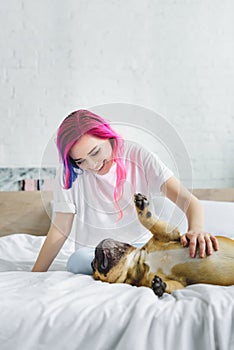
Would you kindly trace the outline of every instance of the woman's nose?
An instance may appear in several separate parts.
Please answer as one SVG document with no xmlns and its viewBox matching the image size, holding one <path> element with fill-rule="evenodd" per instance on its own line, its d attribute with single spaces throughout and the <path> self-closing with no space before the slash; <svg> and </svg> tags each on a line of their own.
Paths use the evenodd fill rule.
<svg viewBox="0 0 234 350">
<path fill-rule="evenodd" d="M 99 165 L 100 162 L 90 159 L 85 160 L 87 161 L 87 168 L 91 170 L 98 169 Z"/>
</svg>

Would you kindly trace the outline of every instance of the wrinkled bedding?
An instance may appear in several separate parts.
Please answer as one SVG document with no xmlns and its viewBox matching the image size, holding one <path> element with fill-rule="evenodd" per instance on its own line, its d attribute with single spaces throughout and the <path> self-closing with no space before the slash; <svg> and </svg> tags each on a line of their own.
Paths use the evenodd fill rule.
<svg viewBox="0 0 234 350">
<path fill-rule="evenodd" d="M 0 238 L 0 350 L 32 350 L 51 349 L 62 350 L 67 349 L 94 350 L 156 350 L 184 350 L 230 350 L 234 349 L 234 286 L 225 287 L 199 284 L 175 292 L 171 295 L 165 294 L 159 300 L 150 288 L 143 287 L 135 287 L 124 284 L 109 284 L 98 281 L 94 281 L 92 277 L 87 275 L 75 275 L 66 271 L 66 262 L 74 248 L 74 240 L 68 239 L 48 272 L 44 273 L 34 273 L 30 272 L 45 237 L 38 237 L 20 233 Z M 212 222 L 220 216 L 211 212 L 207 214 Z M 231 238 L 233 214 L 229 221 L 228 234 Z M 225 233 L 220 231 L 221 223 L 216 222 L 217 233 Z M 228 215 L 226 210 L 221 216 Z"/>
</svg>

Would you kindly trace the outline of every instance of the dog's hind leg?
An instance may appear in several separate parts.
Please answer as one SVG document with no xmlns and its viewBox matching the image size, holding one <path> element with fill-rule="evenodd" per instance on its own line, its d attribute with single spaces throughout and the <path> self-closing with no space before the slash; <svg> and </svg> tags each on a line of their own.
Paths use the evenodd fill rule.
<svg viewBox="0 0 234 350">
<path fill-rule="evenodd" d="M 154 235 L 155 239 L 168 242 L 169 241 L 176 241 L 180 240 L 180 232 L 178 228 L 170 226 L 169 224 L 165 222 L 160 220 L 155 215 L 155 218 L 149 210 L 149 202 L 146 197 L 140 193 L 138 193 L 134 195 L 134 201 L 139 220 L 143 226 L 144 226 Z"/>
<path fill-rule="evenodd" d="M 166 284 L 159 276 L 155 275 L 151 283 L 151 287 L 156 295 L 159 297 L 161 297 L 165 291 L 167 286 Z"/>
<path fill-rule="evenodd" d="M 174 291 L 179 289 L 183 289 L 185 287 L 181 282 L 174 280 L 169 279 L 166 277 L 159 274 L 160 275 L 155 275 L 151 283 L 151 287 L 157 296 L 158 294 L 159 298 L 164 292 L 171 294 Z"/>
<path fill-rule="evenodd" d="M 166 283 L 166 287 L 165 292 L 171 294 L 173 291 L 181 289 L 184 289 L 185 287 L 181 282 L 169 279 L 164 279 L 165 283 Z"/>
<path fill-rule="evenodd" d="M 150 273 L 150 275 L 145 278 L 142 279 L 139 285 L 144 286 L 151 288 L 158 297 L 162 296 L 164 292 L 169 293 L 169 294 L 176 290 L 181 289 L 182 289 L 187 285 L 178 281 L 170 279 L 163 274 L 161 273 L 156 274 Z"/>
</svg>

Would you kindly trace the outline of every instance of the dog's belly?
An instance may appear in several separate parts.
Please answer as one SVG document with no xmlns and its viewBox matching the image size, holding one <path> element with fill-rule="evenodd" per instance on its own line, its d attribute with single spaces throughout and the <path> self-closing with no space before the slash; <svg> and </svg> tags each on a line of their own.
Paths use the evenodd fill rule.
<svg viewBox="0 0 234 350">
<path fill-rule="evenodd" d="M 160 272 L 166 275 L 170 275 L 173 267 L 178 264 L 183 264 L 192 260 L 189 255 L 189 249 L 183 248 L 183 247 L 178 249 L 164 250 L 160 250 L 151 252 L 147 254 L 146 252 L 145 257 L 145 262 L 149 267 L 149 272 L 151 273 L 155 273 Z M 194 264 L 197 259 L 195 257 L 194 260 Z"/>
<path fill-rule="evenodd" d="M 194 259 L 189 256 L 189 248 L 183 248 L 153 251 L 145 254 L 145 262 L 149 267 L 149 273 L 157 274 L 161 273 L 176 280 L 184 279 L 187 284 L 198 283 L 206 283 L 226 285 L 230 285 L 234 284 L 234 247 L 232 246 L 225 247 L 226 242 L 219 241 L 221 250 L 213 252 L 213 254 L 202 259 L 198 253 Z"/>
</svg>

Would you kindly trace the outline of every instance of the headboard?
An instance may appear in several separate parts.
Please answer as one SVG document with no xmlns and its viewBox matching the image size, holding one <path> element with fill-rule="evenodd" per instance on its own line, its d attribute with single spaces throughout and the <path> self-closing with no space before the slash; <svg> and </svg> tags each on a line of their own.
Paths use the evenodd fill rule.
<svg viewBox="0 0 234 350">
<path fill-rule="evenodd" d="M 34 235 L 43 236 L 47 234 L 50 226 L 51 208 L 50 203 L 53 197 L 53 193 L 49 191 L 47 192 L 43 191 L 43 201 L 40 191 L 20 191 L 16 192 L 0 192 L 0 237 L 14 233 L 28 233 Z M 234 188 L 228 188 L 226 189 L 196 189 L 192 191 L 194 195 L 200 199 L 205 200 L 223 201 L 234 202 Z"/>
<path fill-rule="evenodd" d="M 195 196 L 201 200 L 224 201 L 222 202 L 234 202 L 234 188 L 224 188 L 222 189 L 194 189 L 192 192 Z"/>
<path fill-rule="evenodd" d="M 43 192 L 43 199 L 42 201 L 41 191 L 17 191 L 15 192 L 0 192 L 0 236 L 5 236 L 14 233 L 27 233 L 40 236 L 46 235 L 50 227 L 51 207 L 50 203 L 53 196 L 52 192 Z"/>
</svg>

